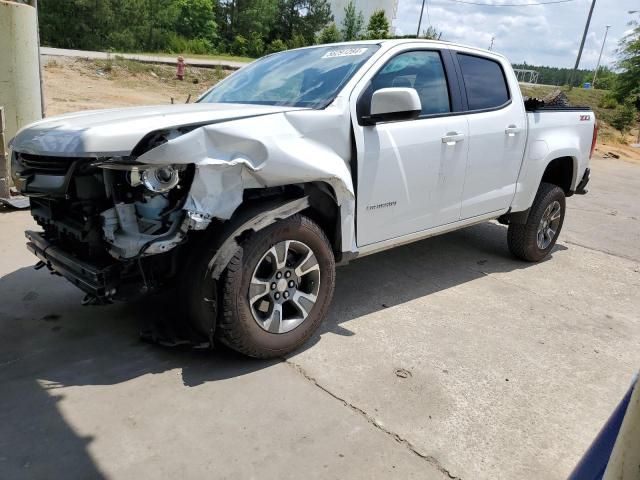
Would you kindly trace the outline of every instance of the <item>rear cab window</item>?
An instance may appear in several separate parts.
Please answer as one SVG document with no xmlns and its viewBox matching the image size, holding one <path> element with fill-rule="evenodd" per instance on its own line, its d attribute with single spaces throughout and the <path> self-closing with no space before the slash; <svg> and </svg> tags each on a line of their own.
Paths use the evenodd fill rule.
<svg viewBox="0 0 640 480">
<path fill-rule="evenodd" d="M 466 91 L 469 110 L 479 110 L 496 109 L 506 105 L 510 101 L 510 96 L 504 72 L 500 63 L 494 60 L 467 54 L 457 53 L 457 58 L 461 71 Z"/>
</svg>

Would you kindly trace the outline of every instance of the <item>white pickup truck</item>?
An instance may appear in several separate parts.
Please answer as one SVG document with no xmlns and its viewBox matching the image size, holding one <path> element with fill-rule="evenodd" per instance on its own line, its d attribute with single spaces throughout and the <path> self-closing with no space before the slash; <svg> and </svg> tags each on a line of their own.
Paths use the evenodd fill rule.
<svg viewBox="0 0 640 480">
<path fill-rule="evenodd" d="M 122 299 L 163 288 L 174 289 L 193 335 L 221 341 L 246 355 L 271 358 L 294 350 L 309 338 L 326 315 L 334 291 L 335 265 L 364 255 L 493 219 L 508 225 L 508 245 L 513 255 L 527 261 L 542 261 L 553 248 L 565 217 L 565 197 L 586 192 L 590 158 L 597 136 L 594 114 L 588 108 L 526 106 L 509 61 L 496 53 L 449 43 L 408 39 L 358 42 L 316 46 L 272 54 L 247 65 L 203 94 L 195 104 L 130 108 L 74 113 L 40 121 L 21 130 L 10 144 L 15 185 L 30 198 L 32 215 L 44 231 L 27 231 L 28 248 L 48 267 L 84 290 L 90 300 Z"/>
</svg>

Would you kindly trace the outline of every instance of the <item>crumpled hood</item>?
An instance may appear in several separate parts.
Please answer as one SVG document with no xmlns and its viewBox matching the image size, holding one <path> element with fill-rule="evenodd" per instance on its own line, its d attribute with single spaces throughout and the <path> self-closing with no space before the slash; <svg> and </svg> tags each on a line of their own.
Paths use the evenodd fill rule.
<svg viewBox="0 0 640 480">
<path fill-rule="evenodd" d="M 292 107 L 264 106 L 259 105 L 194 103 L 194 104 L 149 106 L 78 112 L 49 118 L 36 122 L 21 129 L 8 146 L 17 152 L 41 155 L 50 155 L 70 157 L 83 157 L 124 156 L 129 155 L 131 151 L 144 136 L 152 131 L 193 124 L 203 124 L 276 113 L 300 109 Z"/>
</svg>

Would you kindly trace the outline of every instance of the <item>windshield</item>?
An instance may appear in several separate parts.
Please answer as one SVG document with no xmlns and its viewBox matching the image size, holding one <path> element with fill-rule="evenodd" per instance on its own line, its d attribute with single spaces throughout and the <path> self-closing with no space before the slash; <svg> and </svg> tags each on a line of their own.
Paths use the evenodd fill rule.
<svg viewBox="0 0 640 480">
<path fill-rule="evenodd" d="M 344 45 L 340 46 L 324 46 L 283 52 L 268 56 L 245 67 L 216 86 L 201 98 L 199 102 L 214 103 L 242 103 L 299 107 L 323 108 L 330 104 L 347 81 L 379 47 L 375 45 Z"/>
</svg>

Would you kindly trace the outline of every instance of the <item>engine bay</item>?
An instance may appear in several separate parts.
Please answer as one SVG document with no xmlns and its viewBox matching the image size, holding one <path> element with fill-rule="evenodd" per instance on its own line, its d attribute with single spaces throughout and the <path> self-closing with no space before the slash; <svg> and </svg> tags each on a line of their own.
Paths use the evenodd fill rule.
<svg viewBox="0 0 640 480">
<path fill-rule="evenodd" d="M 31 211 L 36 222 L 44 229 L 46 238 L 55 242 L 85 259 L 100 257 L 106 253 L 119 260 L 129 259 L 140 255 L 144 246 L 167 238 L 178 231 L 185 214 L 182 209 L 193 175 L 194 167 L 189 165 L 173 166 L 152 166 L 120 161 L 116 162 L 93 159 L 66 159 L 14 153 L 14 172 L 22 186 L 21 191 L 31 198 Z"/>
<path fill-rule="evenodd" d="M 174 263 L 173 255 L 157 255 L 168 252 L 185 240 L 187 230 L 193 227 L 193 221 L 183 206 L 196 169 L 193 165 L 165 166 L 142 165 L 122 159 L 70 158 L 37 156 L 13 152 L 13 172 L 22 192 L 30 198 L 32 216 L 43 230 L 42 239 L 59 251 L 98 268 L 118 268 L 122 279 L 141 279 L 145 291 L 154 287 L 154 278 L 166 278 Z"/>
</svg>

